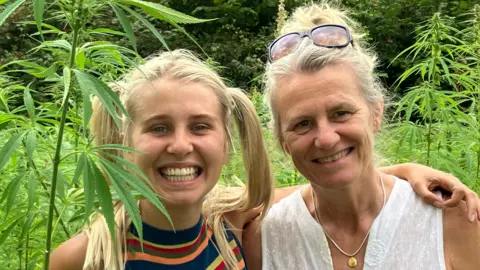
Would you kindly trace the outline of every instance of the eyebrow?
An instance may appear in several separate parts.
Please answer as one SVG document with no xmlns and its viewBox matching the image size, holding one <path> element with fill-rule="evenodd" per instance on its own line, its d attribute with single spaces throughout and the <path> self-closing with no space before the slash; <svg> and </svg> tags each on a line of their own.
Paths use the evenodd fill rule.
<svg viewBox="0 0 480 270">
<path fill-rule="evenodd" d="M 328 107 L 328 111 L 334 111 L 345 108 L 352 108 L 356 107 L 355 105 L 348 101 L 340 101 L 340 102 L 336 104 L 329 108 Z"/>
<path fill-rule="evenodd" d="M 142 126 L 143 125 L 147 124 L 150 122 L 160 120 L 170 120 L 173 118 L 172 117 L 166 114 L 158 114 L 141 121 Z M 189 120 L 202 120 L 209 121 L 213 122 L 218 120 L 218 118 L 212 115 L 208 114 L 199 114 L 189 117 Z"/>
</svg>

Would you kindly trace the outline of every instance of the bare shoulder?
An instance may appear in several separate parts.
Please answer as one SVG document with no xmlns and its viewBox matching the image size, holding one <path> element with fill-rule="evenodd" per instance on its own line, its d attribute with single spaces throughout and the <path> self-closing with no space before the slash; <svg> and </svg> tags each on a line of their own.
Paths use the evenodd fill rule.
<svg viewBox="0 0 480 270">
<path fill-rule="evenodd" d="M 261 220 L 258 218 L 248 224 L 245 228 L 243 236 L 243 245 L 245 257 L 247 264 L 249 269 L 256 270 L 260 270 L 262 267 L 262 252 L 261 233 L 260 229 L 261 225 Z"/>
<path fill-rule="evenodd" d="M 458 269 L 473 270 L 480 269 L 480 256 L 478 256 L 478 250 L 480 250 L 480 222 L 478 221 L 471 223 L 465 219 L 466 205 L 462 202 L 459 206 L 443 210 L 444 215 L 443 222 L 445 256 L 447 267 L 447 269 Z"/>
<path fill-rule="evenodd" d="M 50 258 L 50 263 L 49 270 L 62 270 L 66 269 L 73 270 L 82 270 L 85 259 L 88 243 L 88 238 L 86 234 L 82 232 L 78 234 L 72 238 L 63 243 L 55 249 Z"/>
</svg>

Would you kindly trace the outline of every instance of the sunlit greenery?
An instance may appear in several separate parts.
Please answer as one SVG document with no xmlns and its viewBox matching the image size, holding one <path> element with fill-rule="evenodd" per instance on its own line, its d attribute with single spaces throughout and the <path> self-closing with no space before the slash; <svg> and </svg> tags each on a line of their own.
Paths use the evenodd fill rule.
<svg viewBox="0 0 480 270">
<path fill-rule="evenodd" d="M 4 29 L 10 29 L 6 35 L 11 42 L 0 41 L 0 100 L 0 262 L 2 269 L 41 269 L 46 267 L 48 250 L 71 237 L 88 223 L 87 219 L 95 210 L 105 215 L 113 229 L 112 199 L 122 200 L 137 226 L 141 221 L 135 201 L 136 196 L 147 197 L 163 211 L 162 204 L 146 184 L 137 178 L 142 176 L 133 165 L 122 159 L 99 155 L 100 150 L 107 148 L 112 151 L 136 151 L 119 145 L 94 146 L 88 129 L 91 113 L 90 97 L 98 96 L 111 113 L 124 110 L 115 93 L 106 85 L 143 61 L 143 57 L 160 49 L 188 47 L 213 63 L 219 61 L 224 67 L 219 69 L 231 83 L 249 87 L 248 92 L 256 107 L 263 125 L 277 186 L 295 185 L 304 181 L 278 146 L 270 127 L 270 117 L 262 100 L 260 78 L 264 63 L 266 45 L 273 35 L 278 1 L 217 1 L 211 6 L 194 6 L 195 1 L 87 0 L 11 0 L 0 0 L 0 36 Z M 401 94 L 391 98 L 396 103 L 387 110 L 387 121 L 377 141 L 377 149 L 387 163 L 412 161 L 429 165 L 455 174 L 474 190 L 480 190 L 480 5 L 469 6 L 470 1 L 460 1 L 461 9 L 454 9 L 447 4 L 442 9 L 458 16 L 454 19 L 438 12 L 422 23 L 413 23 L 408 18 L 403 22 L 416 29 L 408 45 L 398 49 L 388 42 L 379 46 L 380 59 L 391 62 L 379 75 L 398 74 L 398 78 L 388 78 L 390 92 Z M 400 16 L 396 5 L 382 6 L 383 1 L 344 1 L 354 8 L 355 16 L 365 22 L 374 21 L 380 16 L 374 4 L 379 3 L 383 13 L 393 17 Z M 232 185 L 242 185 L 244 176 L 239 153 L 232 149 L 232 155 L 222 174 L 221 182 Z M 29 28 L 29 36 L 23 47 L 15 47 L 14 27 Z M 369 38 L 396 34 L 386 26 L 370 24 Z M 202 20 L 171 9 L 166 5 L 196 16 L 218 20 Z M 288 10 L 304 1 L 288 1 L 284 3 Z M 408 1 L 410 9 L 417 9 L 418 1 Z M 110 189 L 101 171 L 105 171 L 111 183 Z"/>
</svg>

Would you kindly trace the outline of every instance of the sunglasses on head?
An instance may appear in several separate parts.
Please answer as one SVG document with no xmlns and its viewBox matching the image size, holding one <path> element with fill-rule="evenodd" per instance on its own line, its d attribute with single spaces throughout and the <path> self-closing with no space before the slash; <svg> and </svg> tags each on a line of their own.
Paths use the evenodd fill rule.
<svg viewBox="0 0 480 270">
<path fill-rule="evenodd" d="M 328 48 L 342 48 L 347 46 L 351 43 L 353 44 L 352 38 L 349 31 L 345 26 L 333 24 L 321 24 L 307 31 L 301 32 L 292 32 L 281 36 L 273 41 L 268 48 L 268 57 L 270 62 L 273 62 L 286 56 L 293 52 L 304 37 L 308 36 L 312 40 L 315 45 Z"/>
</svg>

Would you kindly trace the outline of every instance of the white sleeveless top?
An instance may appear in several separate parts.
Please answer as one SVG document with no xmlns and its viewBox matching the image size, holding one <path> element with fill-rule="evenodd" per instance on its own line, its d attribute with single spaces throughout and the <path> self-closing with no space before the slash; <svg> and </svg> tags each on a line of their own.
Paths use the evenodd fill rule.
<svg viewBox="0 0 480 270">
<path fill-rule="evenodd" d="M 406 181 L 395 179 L 395 183 L 390 196 L 384 208 L 375 220 L 367 243 L 367 248 L 364 263 L 364 269 L 379 269 L 409 270 L 413 269 L 430 270 L 446 270 L 444 255 L 442 210 L 426 204 L 413 190 L 410 184 Z M 269 211 L 261 228 L 262 238 L 262 265 L 264 270 L 276 269 L 301 270 L 333 270 L 333 264 L 327 240 L 322 228 L 309 213 L 299 190 L 274 205 Z"/>
</svg>

